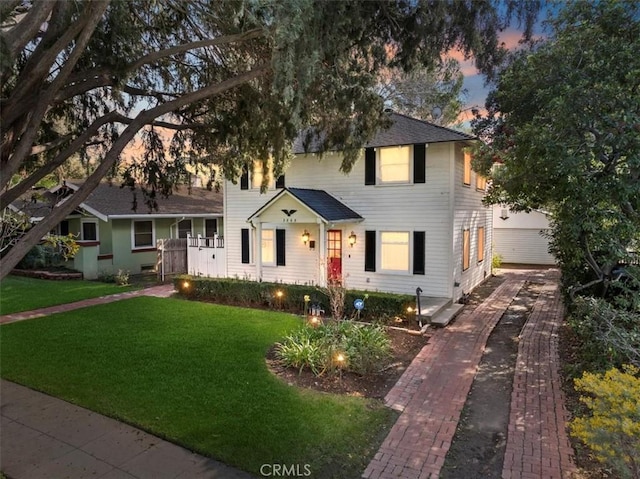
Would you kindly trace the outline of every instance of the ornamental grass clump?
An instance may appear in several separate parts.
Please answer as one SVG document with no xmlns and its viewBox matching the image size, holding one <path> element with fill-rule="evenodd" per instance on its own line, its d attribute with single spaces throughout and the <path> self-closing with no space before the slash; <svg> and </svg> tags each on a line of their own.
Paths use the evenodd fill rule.
<svg viewBox="0 0 640 479">
<path fill-rule="evenodd" d="M 305 368 L 310 370 L 314 375 L 319 376 L 326 374 L 330 375 L 343 371 L 349 371 L 361 375 L 365 375 L 379 371 L 385 366 L 391 357 L 391 346 L 390 341 L 384 329 L 380 326 L 375 326 L 358 324 L 348 321 L 334 321 L 315 327 L 311 325 L 306 325 L 285 338 L 282 342 L 277 345 L 276 352 L 277 356 L 286 367 L 293 367 L 302 372 Z"/>
<path fill-rule="evenodd" d="M 581 378 L 575 379 L 576 390 L 587 394 L 580 397 L 580 401 L 590 410 L 590 416 L 576 417 L 570 424 L 572 435 L 586 444 L 593 452 L 594 457 L 611 468 L 622 479 L 640 479 L 640 386 L 639 369 L 633 366 L 625 366 L 622 371 L 615 368 L 608 370 L 604 375 L 585 372 Z"/>
</svg>

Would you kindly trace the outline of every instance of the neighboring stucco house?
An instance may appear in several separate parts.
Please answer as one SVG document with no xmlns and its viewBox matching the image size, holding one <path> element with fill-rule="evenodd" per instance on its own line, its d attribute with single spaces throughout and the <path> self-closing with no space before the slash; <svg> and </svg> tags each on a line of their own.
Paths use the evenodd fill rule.
<svg viewBox="0 0 640 479">
<path fill-rule="evenodd" d="M 550 229 L 548 214 L 539 210 L 533 210 L 528 213 L 510 211 L 506 206 L 494 205 L 493 220 L 494 242 L 494 253 L 500 255 L 503 263 L 537 264 L 542 265 L 552 265 L 556 263 L 555 258 L 549 252 L 549 239 L 545 235 Z"/>
<path fill-rule="evenodd" d="M 471 156 L 466 150 L 477 139 L 466 134 L 391 112 L 392 127 L 379 132 L 365 147 L 349 175 L 339 172 L 342 157 L 341 152 L 328 152 L 321 159 L 312 150 L 306 154 L 299 140 L 294 147 L 295 157 L 282 178 L 270 178 L 269 191 L 261 194 L 262 167 L 259 162 L 235 184 L 227 182 L 224 189 L 225 231 L 228 276 L 256 280 L 325 285 L 331 276 L 342 276 L 348 288 L 414 294 L 419 286 L 424 296 L 456 300 L 479 284 L 491 273 L 492 210 L 482 205 L 486 181 L 471 170 Z"/>
<path fill-rule="evenodd" d="M 105 183 L 101 183 L 74 212 L 59 224 L 53 232 L 64 235 L 71 233 L 77 236 L 81 251 L 74 258 L 72 267 L 83 272 L 85 279 L 94 279 L 103 274 L 115 274 L 120 268 L 134 274 L 155 271 L 158 255 L 156 240 L 166 238 L 186 238 L 187 234 L 211 237 L 222 233 L 224 226 L 222 218 L 223 206 L 223 193 L 200 188 L 181 186 L 167 198 L 157 198 L 158 208 L 150 212 L 140 191 L 135 192 L 137 208 L 133 209 L 134 193 L 129 189 Z M 54 203 L 62 201 L 78 189 L 81 183 L 76 181 L 66 181 L 65 183 L 15 205 L 15 209 L 30 214 L 32 221 L 38 221 Z"/>
</svg>

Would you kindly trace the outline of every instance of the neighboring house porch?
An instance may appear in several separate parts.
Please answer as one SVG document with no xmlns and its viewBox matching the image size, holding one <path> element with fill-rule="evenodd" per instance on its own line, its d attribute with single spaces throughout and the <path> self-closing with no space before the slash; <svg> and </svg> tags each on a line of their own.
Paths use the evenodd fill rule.
<svg viewBox="0 0 640 479">
<path fill-rule="evenodd" d="M 57 226 L 52 233 L 64 235 L 75 234 L 81 250 L 70 263 L 70 267 L 81 271 L 86 279 L 95 279 L 102 275 L 116 274 L 121 269 L 133 274 L 157 272 L 161 253 L 158 249 L 158 240 L 166 238 L 184 238 L 186 242 L 187 235 L 221 236 L 224 226 L 222 215 L 222 193 L 194 187 L 180 186 L 170 197 L 157 199 L 157 209 L 150 211 L 144 203 L 141 191 L 101 183 L 77 209 Z M 26 214 L 37 205 L 40 217 L 31 216 L 33 221 L 39 221 L 48 210 L 74 193 L 81 184 L 80 180 L 67 182 L 39 195 L 35 203 L 32 199 L 14 205 L 16 209 Z M 183 252 L 186 259 L 186 245 Z"/>
</svg>

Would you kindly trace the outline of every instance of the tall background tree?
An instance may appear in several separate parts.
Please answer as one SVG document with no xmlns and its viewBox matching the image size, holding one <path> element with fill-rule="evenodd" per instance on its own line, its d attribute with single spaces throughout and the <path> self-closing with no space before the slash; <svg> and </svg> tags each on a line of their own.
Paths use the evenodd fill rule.
<svg viewBox="0 0 640 479">
<path fill-rule="evenodd" d="M 5 276 L 33 245 L 85 199 L 102 179 L 120 165 L 123 151 L 140 132 L 143 152 L 135 170 L 152 208 L 156 195 L 169 193 L 186 161 L 215 162 L 227 177 L 234 179 L 248 160 L 272 158 L 276 175 L 284 168 L 292 141 L 300 128 L 310 126 L 323 133 L 323 147 L 345 150 L 342 169 L 349 172 L 360 146 L 384 123 L 383 102 L 373 89 L 382 68 L 399 68 L 408 72 L 418 65 L 430 68 L 440 60 L 440 54 L 455 47 L 475 56 L 478 67 L 487 73 L 502 58 L 497 35 L 514 17 L 525 22 L 529 30 L 540 2 L 512 0 L 474 2 L 370 1 L 327 2 L 314 0 L 247 0 L 216 2 L 205 0 L 7 0 L 0 3 L 0 133 L 0 205 L 2 209 L 74 155 L 94 160 L 95 169 L 76 193 L 61 205 L 51 205 L 51 212 L 23 236 L 2 258 L 0 278 Z M 171 145 L 165 150 L 162 131 L 172 131 Z M 395 55 L 387 55 L 391 45 Z"/>
<path fill-rule="evenodd" d="M 573 2 L 566 5 L 551 23 L 551 37 L 515 55 L 506 69 L 500 73 L 496 88 L 487 102 L 488 115 L 473 122 L 476 133 L 487 141 L 478 151 L 473 167 L 492 178 L 488 202 L 506 204 L 515 211 L 543 208 L 551 213 L 551 249 L 561 267 L 563 288 L 570 310 L 569 323 L 581 341 L 580 354 L 582 363 L 587 369 L 604 368 L 630 363 L 640 366 L 640 267 L 634 266 L 640 257 L 640 57 L 640 6 L 639 2 L 606 0 L 598 2 Z"/>
<path fill-rule="evenodd" d="M 475 166 L 493 179 L 489 194 L 490 202 L 508 204 L 514 211 L 541 207 L 552 211 L 552 249 L 561 266 L 566 287 L 572 294 L 587 289 L 605 294 L 616 264 L 632 261 L 640 246 L 640 55 L 640 4 L 634 1 L 570 2 L 551 23 L 552 35 L 549 39 L 515 55 L 510 64 L 500 75 L 496 89 L 487 102 L 488 117 L 475 120 L 475 131 L 488 142 L 480 150 Z"/>
<path fill-rule="evenodd" d="M 397 68 L 383 72 L 379 88 L 379 93 L 386 105 L 397 112 L 445 126 L 457 123 L 463 104 L 462 96 L 464 76 L 461 71 L 459 62 L 452 58 L 448 58 L 431 68 L 420 67 L 408 72 Z"/>
</svg>

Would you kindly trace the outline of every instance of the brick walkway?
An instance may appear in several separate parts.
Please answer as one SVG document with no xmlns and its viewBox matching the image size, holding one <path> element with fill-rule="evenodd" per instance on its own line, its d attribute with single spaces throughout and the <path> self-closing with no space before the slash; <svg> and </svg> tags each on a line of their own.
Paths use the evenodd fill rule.
<svg viewBox="0 0 640 479">
<path fill-rule="evenodd" d="M 139 296 L 169 297 L 175 292 L 172 284 L 164 284 L 166 285 L 155 286 L 139 290 L 93 298 L 66 304 L 43 308 L 36 310 L 4 315 L 0 316 L 0 324 L 4 324 L 29 319 L 46 316 L 52 314 L 69 311 L 82 308 L 121 300 Z"/>
<path fill-rule="evenodd" d="M 506 279 L 476 310 L 465 310 L 451 326 L 435 331 L 432 337 L 385 399 L 388 405 L 402 413 L 362 476 L 368 479 L 425 479 L 438 477 L 454 435 L 460 415 L 468 394 L 488 337 L 506 309 L 528 278 L 539 281 L 541 277 L 548 284 L 547 288 L 556 291 L 556 274 L 523 272 L 506 273 Z M 518 361 L 519 395 L 514 389 L 515 406 L 512 406 L 512 419 L 528 418 L 518 424 L 521 439 L 513 435 L 508 440 L 509 478 L 559 478 L 564 476 L 531 474 L 535 464 L 540 473 L 554 471 L 572 471 L 571 453 L 564 431 L 566 418 L 561 407 L 549 411 L 538 406 L 542 400 L 546 404 L 562 404 L 557 367 L 557 337 L 553 336 L 562 316 L 561 303 L 555 294 L 543 294 L 540 298 L 524 331 Z M 537 369 L 540 361 L 541 370 L 556 371 L 548 376 L 556 383 L 551 387 L 530 387 L 529 381 L 539 381 Z M 541 423 L 545 423 L 544 438 L 553 437 L 555 442 L 540 447 L 542 435 L 538 433 Z M 523 375 L 521 371 L 533 369 L 537 372 Z M 548 324 L 543 327 L 537 326 L 537 322 Z M 520 402 L 522 392 L 526 402 Z M 510 423 L 509 432 L 515 427 Z M 524 406 L 531 409 L 520 410 Z"/>
<path fill-rule="evenodd" d="M 564 396 L 560 386 L 558 355 L 558 328 L 562 321 L 563 310 L 557 284 L 546 284 L 535 304 L 530 317 L 521 334 L 512 394 L 509 425 L 502 478 L 507 479 L 557 479 L 570 478 L 576 471 L 572 458 L 573 452 L 564 426 L 568 417 L 564 404 Z"/>
</svg>

